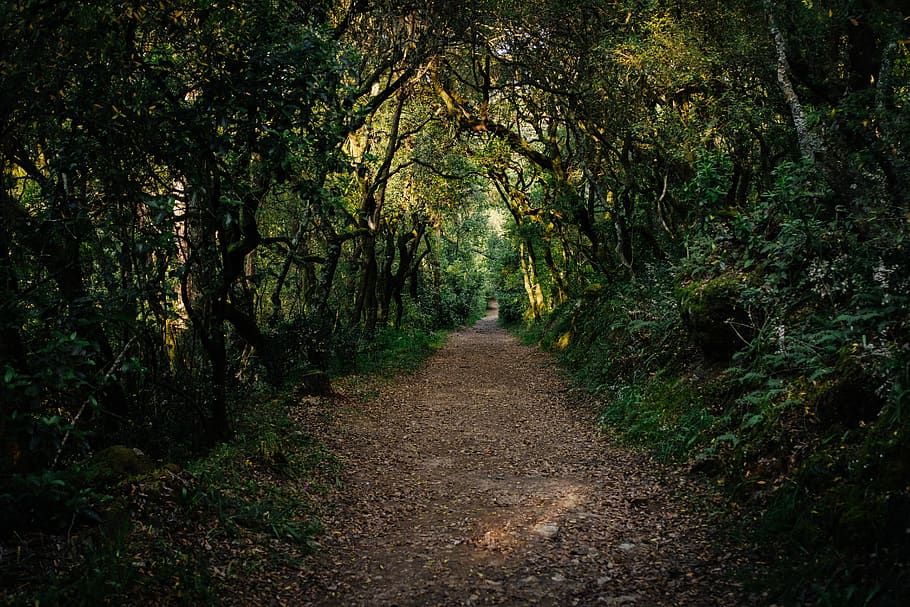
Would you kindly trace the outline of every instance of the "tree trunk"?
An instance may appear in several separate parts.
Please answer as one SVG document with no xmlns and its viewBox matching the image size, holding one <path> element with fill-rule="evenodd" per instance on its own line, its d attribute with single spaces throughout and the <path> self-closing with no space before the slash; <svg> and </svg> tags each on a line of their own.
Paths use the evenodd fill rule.
<svg viewBox="0 0 910 607">
<path fill-rule="evenodd" d="M 569 296 L 568 287 L 564 278 L 563 272 L 557 267 L 552 250 L 552 240 L 548 237 L 544 243 L 544 258 L 553 280 L 556 290 L 553 299 L 554 307 L 559 304 L 567 300 Z"/>
<path fill-rule="evenodd" d="M 321 370 L 326 370 L 328 363 L 328 344 L 332 329 L 332 316 L 329 312 L 329 301 L 331 292 L 345 239 L 337 233 L 321 209 L 319 213 L 320 228 L 326 241 L 326 252 L 323 266 L 317 277 L 312 306 L 309 316 L 312 324 L 312 332 L 308 339 L 307 348 L 307 356 L 309 363 Z"/>
<path fill-rule="evenodd" d="M 19 289 L 18 280 L 12 264 L 11 253 L 11 238 L 4 218 L 0 223 L 0 296 L 4 303 L 0 311 L 0 361 L 9 364 L 18 372 L 24 373 L 27 369 L 26 351 L 19 332 L 21 314 L 19 310 Z"/>
<path fill-rule="evenodd" d="M 820 147 L 818 139 L 810 133 L 807 118 L 791 81 L 791 72 L 787 56 L 786 43 L 775 18 L 771 0 L 765 0 L 765 6 L 769 29 L 775 47 L 777 62 L 777 76 L 780 89 L 790 109 L 796 132 L 801 155 L 806 162 L 814 163 L 816 154 Z"/>
<path fill-rule="evenodd" d="M 399 255 L 399 268 L 391 279 L 391 295 L 396 304 L 396 313 L 394 326 L 397 330 L 401 327 L 403 312 L 403 293 L 409 277 L 411 278 L 411 286 L 412 296 L 415 300 L 417 296 L 416 290 L 418 267 L 423 257 L 416 256 L 426 228 L 424 223 L 416 220 L 417 224 L 412 232 L 399 236 L 397 243 Z"/>
<path fill-rule="evenodd" d="M 377 311 L 376 292 L 378 265 L 376 258 L 376 241 L 375 234 L 370 231 L 362 236 L 360 245 L 362 260 L 360 281 L 351 320 L 354 325 L 363 320 L 367 333 L 372 333 L 376 325 Z"/>
<path fill-rule="evenodd" d="M 535 320 L 541 320 L 542 314 L 545 310 L 545 302 L 541 286 L 537 277 L 535 255 L 533 246 L 529 243 L 521 243 L 519 249 L 524 287 L 529 301 L 530 310 Z"/>
<path fill-rule="evenodd" d="M 203 160 L 202 166 L 205 182 L 204 187 L 186 187 L 182 229 L 184 264 L 185 269 L 181 277 L 181 301 L 209 364 L 210 391 L 207 398 L 210 417 L 205 429 L 207 441 L 213 443 L 229 438 L 232 434 L 226 400 L 227 360 L 224 325 L 227 303 L 227 287 L 222 264 L 228 261 L 224 251 L 225 243 L 219 242 L 218 233 L 220 183 L 217 175 L 208 171 L 209 163 Z"/>
<path fill-rule="evenodd" d="M 363 273 L 353 316 L 355 324 L 362 316 L 367 334 L 375 330 L 380 315 L 377 291 L 379 270 L 376 255 L 376 234 L 381 220 L 387 187 L 393 161 L 399 146 L 399 132 L 403 110 L 407 96 L 399 93 L 391 119 L 383 158 L 374 178 L 370 179 L 365 170 L 360 182 L 362 202 L 360 206 L 361 228 L 364 233 L 363 237 L 362 248 L 364 258 Z M 361 147 L 365 153 L 370 147 L 365 144 Z"/>
<path fill-rule="evenodd" d="M 395 277 L 392 270 L 396 257 L 396 245 L 395 232 L 388 228 L 386 236 L 385 253 L 382 269 L 379 274 L 378 295 L 378 322 L 380 326 L 384 326 L 388 323 L 391 301 L 395 287 Z M 402 264 L 407 263 L 407 259 L 399 258 L 399 270 Z"/>
<path fill-rule="evenodd" d="M 300 222 L 291 241 L 288 252 L 283 263 L 276 280 L 276 284 L 270 296 L 271 309 L 267 324 L 273 327 L 280 321 L 282 317 L 281 294 L 283 289 L 292 265 L 294 257 L 298 249 L 306 227 L 306 222 Z"/>
</svg>

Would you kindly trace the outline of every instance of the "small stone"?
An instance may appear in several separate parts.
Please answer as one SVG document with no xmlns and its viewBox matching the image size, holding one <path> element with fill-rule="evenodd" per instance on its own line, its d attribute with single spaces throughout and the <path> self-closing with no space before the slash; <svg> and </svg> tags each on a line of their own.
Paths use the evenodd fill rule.
<svg viewBox="0 0 910 607">
<path fill-rule="evenodd" d="M 634 549 L 635 548 L 635 544 L 629 543 L 623 543 L 618 546 L 619 549 L 625 551 L 630 551 Z"/>
<path fill-rule="evenodd" d="M 637 597 L 633 595 L 622 595 L 620 596 L 600 597 L 597 601 L 609 606 L 618 606 L 627 605 L 637 602 Z"/>
<path fill-rule="evenodd" d="M 560 529 L 557 525 L 549 524 L 542 524 L 535 527 L 533 531 L 538 535 L 546 539 L 554 539 L 558 534 Z"/>
</svg>

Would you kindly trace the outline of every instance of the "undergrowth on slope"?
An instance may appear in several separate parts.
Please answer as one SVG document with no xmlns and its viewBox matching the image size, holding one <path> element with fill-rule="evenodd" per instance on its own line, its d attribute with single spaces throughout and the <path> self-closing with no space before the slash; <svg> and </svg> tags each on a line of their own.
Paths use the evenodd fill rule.
<svg viewBox="0 0 910 607">
<path fill-rule="evenodd" d="M 59 511 L 61 524 L 4 538 L 0 547 L 0 604 L 59 605 L 140 604 L 215 605 L 228 593 L 247 592 L 251 601 L 257 596 L 253 580 L 281 576 L 291 579 L 318 545 L 321 504 L 327 492 L 338 485 L 342 464 L 319 438 L 318 428 L 328 422 L 339 403 L 333 394 L 309 397 L 289 388 L 278 392 L 248 391 L 235 401 L 235 437 L 200 456 L 189 456 L 179 464 L 155 462 L 130 448 L 118 447 L 113 452 L 128 463 L 105 458 L 81 464 L 40 481 L 36 489 L 48 511 L 36 512 L 36 517 Z M 369 383 L 367 377 L 414 370 L 443 344 L 445 333 L 440 331 L 384 329 L 347 364 L 336 366 L 334 373 L 345 373 L 344 384 Z M 55 504 L 45 504 L 47 495 L 59 495 Z M 192 452 L 174 445 L 173 454 Z M 289 386 L 297 385 L 292 374 Z"/>
<path fill-rule="evenodd" d="M 391 328 L 378 330 L 371 342 L 358 352 L 349 369 L 361 374 L 368 374 L 389 371 L 405 372 L 415 370 L 435 351 L 442 346 L 447 332 L 440 330 L 433 331 L 416 328 L 395 330 Z"/>
<path fill-rule="evenodd" d="M 298 419 L 305 407 L 328 407 L 327 403 L 311 401 L 305 405 L 290 395 L 267 399 L 245 410 L 238 420 L 235 440 L 219 445 L 204 457 L 187 461 L 184 468 L 171 463 L 139 474 L 115 477 L 103 490 L 106 498 L 96 505 L 95 520 L 78 522 L 64 535 L 34 533 L 13 538 L 19 561 L 4 566 L 4 601 L 11 604 L 58 605 L 91 605 L 114 603 L 216 604 L 223 587 L 241 584 L 265 567 L 293 567 L 288 561 L 310 553 L 320 529 L 316 504 L 319 495 L 336 482 L 339 464 L 318 440 L 304 430 Z M 246 549 L 253 544 L 263 548 L 252 553 Z"/>
<path fill-rule="evenodd" d="M 527 328 L 524 335 L 555 352 L 572 371 L 578 385 L 598 397 L 600 421 L 628 443 L 648 450 L 657 460 L 686 465 L 725 492 L 731 512 L 736 512 L 756 546 L 776 565 L 767 577 L 752 580 L 754 587 L 782 604 L 853 605 L 895 605 L 910 586 L 908 539 L 910 504 L 910 449 L 900 373 L 891 375 L 893 384 L 877 390 L 878 365 L 885 364 L 871 350 L 891 348 L 885 338 L 869 346 L 870 335 L 886 335 L 894 314 L 889 310 L 830 314 L 802 303 L 781 310 L 723 355 L 703 347 L 717 338 L 708 331 L 727 329 L 736 309 L 723 301 L 719 327 L 699 326 L 694 329 L 681 305 L 699 306 L 692 283 L 706 284 L 720 276 L 730 281 L 730 270 L 696 278 L 654 271 L 638 281 L 592 292 L 559 308 L 540 324 Z M 747 275 L 739 274 L 736 301 L 754 299 Z M 716 298 L 727 298 L 731 290 L 725 287 Z M 781 331 L 787 341 L 781 349 Z"/>
</svg>

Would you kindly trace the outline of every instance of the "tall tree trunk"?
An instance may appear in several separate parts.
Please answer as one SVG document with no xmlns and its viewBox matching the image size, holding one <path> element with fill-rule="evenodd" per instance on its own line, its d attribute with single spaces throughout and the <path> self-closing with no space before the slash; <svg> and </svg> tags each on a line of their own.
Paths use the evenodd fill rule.
<svg viewBox="0 0 910 607">
<path fill-rule="evenodd" d="M 389 227 L 386 234 L 385 253 L 382 268 L 379 273 L 378 290 L 378 316 L 377 321 L 380 326 L 384 326 L 388 323 L 389 313 L 393 291 L 395 287 L 395 277 L 392 271 L 396 256 L 396 243 L 395 232 Z M 408 261 L 404 259 L 399 259 L 400 265 Z"/>
<path fill-rule="evenodd" d="M 535 320 L 540 320 L 545 309 L 545 302 L 541 286 L 537 276 L 536 265 L 536 255 L 532 244 L 524 241 L 519 248 L 519 252 L 524 286 L 529 302 L 530 310 Z"/>
<path fill-rule="evenodd" d="M 10 233 L 7 227 L 7 221 L 4 217 L 0 222 L 0 299 L 3 303 L 0 307 L 0 361 L 11 366 L 20 373 L 25 373 L 27 368 L 26 351 L 19 332 L 21 314 L 19 308 L 19 287 L 11 256 L 12 242 Z M 5 206 L 8 201 L 2 201 Z"/>
<path fill-rule="evenodd" d="M 409 277 L 411 278 L 411 293 L 413 298 L 417 299 L 417 282 L 418 268 L 424 256 L 416 256 L 426 228 L 424 222 L 416 221 L 417 224 L 412 232 L 399 236 L 397 243 L 399 254 L 399 267 L 391 281 L 391 295 L 396 304 L 396 312 L 394 327 L 398 330 L 401 326 L 404 309 L 403 304 L 403 292 Z"/>
<path fill-rule="evenodd" d="M 291 268 L 305 230 L 307 222 L 301 222 L 297 227 L 291 240 L 288 252 L 282 265 L 277 277 L 275 286 L 270 296 L 271 309 L 267 322 L 269 326 L 274 326 L 280 321 L 282 317 L 281 294 Z"/>
<path fill-rule="evenodd" d="M 392 115 L 383 158 L 375 176 L 371 179 L 366 173 L 361 176 L 360 226 L 363 233 L 361 246 L 364 259 L 360 287 L 353 314 L 355 324 L 362 316 L 366 332 L 371 333 L 375 330 L 379 315 L 379 304 L 377 292 L 379 270 L 376 255 L 376 236 L 380 223 L 393 161 L 399 146 L 399 132 L 403 110 L 407 96 L 399 93 Z M 360 150 L 364 153 L 370 148 L 367 144 L 363 144 Z"/>
<path fill-rule="evenodd" d="M 209 419 L 205 429 L 206 439 L 211 443 L 229 438 L 232 433 L 226 404 L 227 360 L 224 327 L 227 302 L 227 291 L 222 263 L 227 258 L 219 249 L 225 246 L 218 241 L 218 230 L 220 184 L 217 175 L 203 170 L 207 182 L 204 187 L 189 186 L 186 192 L 182 234 L 184 243 L 185 269 L 181 278 L 181 300 L 194 332 L 208 361 L 210 389 L 208 396 Z M 208 168 L 208 163 L 203 160 L 203 169 Z"/>
<path fill-rule="evenodd" d="M 339 235 L 320 208 L 317 212 L 319 219 L 319 226 L 326 242 L 326 250 L 324 262 L 317 278 L 310 314 L 308 315 L 311 322 L 311 334 L 308 339 L 307 348 L 307 357 L 310 364 L 324 371 L 328 364 L 328 344 L 332 329 L 334 315 L 330 314 L 329 301 L 344 242 L 357 234 Z"/>
<path fill-rule="evenodd" d="M 546 238 L 544 244 L 544 259 L 552 277 L 556 288 L 553 299 L 554 307 L 568 299 L 569 295 L 568 287 L 564 278 L 564 273 L 557 265 L 553 256 L 552 247 L 552 239 Z"/>
<path fill-rule="evenodd" d="M 45 234 L 46 240 L 42 260 L 48 272 L 57 283 L 60 296 L 71 319 L 75 321 L 73 329 L 79 336 L 97 347 L 99 356 L 95 363 L 98 369 L 103 369 L 114 362 L 115 356 L 101 317 L 86 288 L 85 263 L 82 252 L 85 241 L 93 228 L 79 211 L 86 208 L 80 201 L 71 199 L 71 188 L 65 185 L 65 176 L 61 178 L 63 184 L 51 199 L 56 200 L 60 210 L 59 215 L 49 228 L 50 235 Z M 127 401 L 121 385 L 116 382 L 100 385 L 104 381 L 100 378 L 95 397 L 106 417 L 105 422 L 111 430 L 117 425 L 114 421 L 125 416 Z M 76 215 L 71 214 L 76 209 Z"/>
<path fill-rule="evenodd" d="M 427 257 L 430 268 L 430 273 L 432 281 L 432 287 L 430 292 L 430 296 L 432 301 L 432 307 L 434 310 L 441 311 L 442 303 L 441 297 L 442 283 L 442 273 L 438 256 L 432 245 L 430 236 L 428 233 L 425 238 L 428 249 L 428 253 Z"/>
<path fill-rule="evenodd" d="M 361 238 L 360 248 L 362 260 L 360 280 L 351 320 L 354 325 L 363 320 L 367 332 L 372 333 L 376 323 L 376 292 L 378 265 L 376 258 L 376 237 L 372 230 L 365 228 L 366 232 Z"/>
<path fill-rule="evenodd" d="M 790 109 L 797 137 L 801 155 L 806 162 L 813 163 L 820 146 L 820 142 L 809 130 L 808 121 L 798 96 L 793 86 L 791 78 L 791 71 L 787 55 L 786 43 L 775 18 L 772 0 L 765 0 L 765 8 L 770 32 L 776 52 L 778 85 Z"/>
</svg>

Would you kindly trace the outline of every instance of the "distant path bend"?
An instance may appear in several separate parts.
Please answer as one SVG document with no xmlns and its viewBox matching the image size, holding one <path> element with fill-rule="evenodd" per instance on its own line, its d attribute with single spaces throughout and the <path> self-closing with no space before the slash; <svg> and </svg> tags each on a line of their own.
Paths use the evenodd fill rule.
<svg viewBox="0 0 910 607">
<path fill-rule="evenodd" d="M 735 559 L 703 516 L 686 510 L 680 496 L 691 489 L 691 480 L 680 472 L 658 471 L 641 456 L 617 446 L 598 433 L 590 413 L 570 404 L 567 386 L 548 355 L 521 344 L 497 325 L 495 311 L 474 326 L 454 333 L 423 370 L 406 377 L 373 400 L 338 416 L 331 431 L 333 446 L 348 461 L 344 488 L 339 492 L 321 552 L 304 578 L 293 585 L 300 595 L 280 601 L 289 604 L 364 606 L 493 605 L 748 605 L 736 584 L 724 575 Z"/>
</svg>

